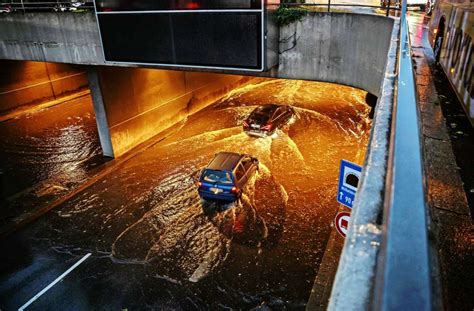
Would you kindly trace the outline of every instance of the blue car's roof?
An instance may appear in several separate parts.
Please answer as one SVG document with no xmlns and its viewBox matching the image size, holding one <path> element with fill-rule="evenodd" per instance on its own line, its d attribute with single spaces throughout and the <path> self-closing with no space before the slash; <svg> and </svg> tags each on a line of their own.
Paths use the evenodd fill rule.
<svg viewBox="0 0 474 311">
<path fill-rule="evenodd" d="M 214 158 L 209 164 L 206 168 L 207 169 L 232 171 L 236 166 L 240 160 L 244 155 L 238 153 L 226 152 L 221 152 L 217 154 L 216 154 Z"/>
</svg>

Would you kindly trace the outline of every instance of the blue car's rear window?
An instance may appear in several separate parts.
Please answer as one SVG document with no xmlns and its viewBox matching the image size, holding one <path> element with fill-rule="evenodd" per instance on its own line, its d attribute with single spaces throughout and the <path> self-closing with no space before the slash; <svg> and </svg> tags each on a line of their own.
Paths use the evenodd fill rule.
<svg viewBox="0 0 474 311">
<path fill-rule="evenodd" d="M 232 184 L 233 182 L 232 177 L 230 172 L 226 171 L 214 170 L 209 170 L 209 169 L 204 171 L 202 175 L 202 179 L 207 182 L 217 183 L 228 184 Z"/>
</svg>

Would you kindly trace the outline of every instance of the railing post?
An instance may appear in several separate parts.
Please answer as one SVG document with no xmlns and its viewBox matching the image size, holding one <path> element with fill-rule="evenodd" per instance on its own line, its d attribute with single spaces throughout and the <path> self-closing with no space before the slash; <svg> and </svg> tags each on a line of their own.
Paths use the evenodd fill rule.
<svg viewBox="0 0 474 311">
<path fill-rule="evenodd" d="M 328 0 L 328 12 L 330 12 L 331 0 Z"/>
</svg>

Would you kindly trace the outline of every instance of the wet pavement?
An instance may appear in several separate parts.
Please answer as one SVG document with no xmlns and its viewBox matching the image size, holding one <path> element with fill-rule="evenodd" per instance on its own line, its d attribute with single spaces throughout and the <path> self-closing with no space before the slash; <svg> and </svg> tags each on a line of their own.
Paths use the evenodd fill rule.
<svg viewBox="0 0 474 311">
<path fill-rule="evenodd" d="M 4 226 L 17 217 L 44 204 L 69 191 L 89 178 L 91 169 L 104 162 L 98 136 L 96 124 L 90 95 L 87 95 L 38 110 L 34 107 L 0 123 L 0 169 L 1 173 L 0 188 L 0 200 L 2 207 L 2 212 L 0 218 L 0 227 Z"/>
<path fill-rule="evenodd" d="M 212 309 L 268 307 L 279 309 L 303 309 L 308 299 L 331 229 L 331 223 L 339 207 L 335 199 L 339 164 L 342 158 L 362 165 L 370 131 L 369 107 L 365 103 L 366 92 L 347 87 L 314 82 L 262 79 L 256 79 L 253 83 L 233 91 L 224 98 L 177 125 L 172 134 L 122 164 L 111 173 L 26 228 L 0 242 L 2 250 L 1 259 L 0 306 L 10 309 L 19 307 L 85 254 L 91 252 L 92 256 L 29 308 L 33 310 L 62 309 Z M 200 202 L 195 186 L 201 170 L 219 150 L 253 154 L 260 162 L 260 169 L 246 188 L 241 200 L 225 206 Z M 271 137 L 254 139 L 241 131 L 241 121 L 258 105 L 267 103 L 290 104 L 296 108 L 297 115 L 291 123 Z"/>
<path fill-rule="evenodd" d="M 473 195 L 472 191 L 474 178 L 474 151 L 473 130 L 462 108 L 441 67 L 436 64 L 433 53 L 427 38 L 428 18 L 423 14 L 411 13 L 409 19 L 415 72 L 422 122 L 426 179 L 427 181 L 427 197 L 432 222 L 430 226 L 439 260 L 439 271 L 433 271 L 433 275 L 440 279 L 443 292 L 434 294 L 443 297 L 444 310 L 474 310 L 474 287 L 471 279 L 474 274 L 474 228 L 472 220 L 473 210 Z"/>
</svg>

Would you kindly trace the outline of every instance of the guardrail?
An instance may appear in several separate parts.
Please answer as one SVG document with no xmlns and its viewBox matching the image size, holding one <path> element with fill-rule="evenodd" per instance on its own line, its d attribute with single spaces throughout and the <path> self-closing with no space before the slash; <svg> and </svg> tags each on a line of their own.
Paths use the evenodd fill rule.
<svg viewBox="0 0 474 311">
<path fill-rule="evenodd" d="M 406 18 L 406 0 L 404 0 L 401 12 L 398 50 L 393 49 L 390 53 L 397 55 L 397 64 L 388 64 L 383 89 L 390 80 L 396 79 L 396 88 L 391 94 L 385 90 L 378 104 L 369 150 L 360 186 L 351 217 L 351 221 L 338 268 L 330 299 L 329 310 L 351 309 L 398 310 L 431 310 L 436 303 L 431 291 L 437 286 L 431 278 L 431 271 L 437 261 L 430 249 L 428 227 L 428 210 L 426 202 L 419 114 L 417 103 L 408 26 Z M 387 111 L 392 107 L 386 104 L 393 101 L 393 114 Z"/>
</svg>

